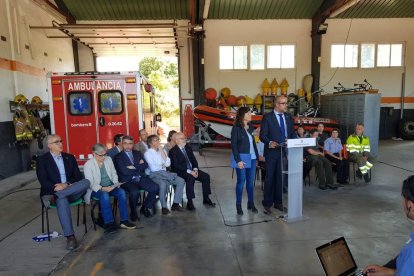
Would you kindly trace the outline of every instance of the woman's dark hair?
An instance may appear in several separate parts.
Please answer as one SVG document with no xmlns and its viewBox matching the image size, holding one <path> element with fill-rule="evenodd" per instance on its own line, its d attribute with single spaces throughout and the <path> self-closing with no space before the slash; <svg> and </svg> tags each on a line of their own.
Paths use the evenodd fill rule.
<svg viewBox="0 0 414 276">
<path fill-rule="evenodd" d="M 243 122 L 245 114 L 251 111 L 249 107 L 241 107 L 237 110 L 236 119 L 235 117 L 234 125 L 237 126 L 244 127 L 244 122 Z"/>
<path fill-rule="evenodd" d="M 156 135 L 150 135 L 149 137 L 148 135 L 147 142 L 148 146 L 151 147 L 151 144 L 152 146 L 154 140 L 159 140 L 159 137 Z"/>
<path fill-rule="evenodd" d="M 407 179 L 403 181 L 402 190 L 402 192 L 401 193 L 404 198 L 413 202 L 414 202 L 414 175 L 412 175 L 407 178 Z"/>
<path fill-rule="evenodd" d="M 169 131 L 167 139 L 167 142 L 170 142 L 172 138 L 172 136 L 176 133 L 178 132 L 174 130 L 170 130 L 172 131 Z"/>
</svg>

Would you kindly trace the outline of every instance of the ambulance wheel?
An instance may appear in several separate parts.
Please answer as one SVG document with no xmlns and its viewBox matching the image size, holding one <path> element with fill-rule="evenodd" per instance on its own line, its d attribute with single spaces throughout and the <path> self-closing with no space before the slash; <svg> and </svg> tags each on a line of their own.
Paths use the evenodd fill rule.
<svg viewBox="0 0 414 276">
<path fill-rule="evenodd" d="M 399 127 L 401 138 L 403 138 L 405 140 L 414 140 L 414 119 L 412 118 L 403 118 L 400 122 Z"/>
</svg>

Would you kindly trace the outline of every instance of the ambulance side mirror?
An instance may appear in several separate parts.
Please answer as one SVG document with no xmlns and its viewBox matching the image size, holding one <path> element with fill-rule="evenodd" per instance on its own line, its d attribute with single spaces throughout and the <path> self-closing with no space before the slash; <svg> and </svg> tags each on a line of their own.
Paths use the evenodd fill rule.
<svg viewBox="0 0 414 276">
<path fill-rule="evenodd" d="M 162 121 L 162 117 L 160 113 L 157 113 L 155 116 L 155 121 L 157 122 L 161 122 Z"/>
</svg>

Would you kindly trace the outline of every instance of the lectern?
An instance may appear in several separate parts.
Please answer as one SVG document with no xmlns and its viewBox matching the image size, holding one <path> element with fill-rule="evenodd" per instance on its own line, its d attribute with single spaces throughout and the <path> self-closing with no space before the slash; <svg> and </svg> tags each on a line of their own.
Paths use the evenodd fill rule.
<svg viewBox="0 0 414 276">
<path fill-rule="evenodd" d="M 282 172 L 288 175 L 288 211 L 287 216 L 284 220 L 289 223 L 291 222 L 295 222 L 308 219 L 302 215 L 303 203 L 303 148 L 317 145 L 316 144 L 316 138 L 301 138 L 297 139 L 288 139 L 286 146 L 288 150 L 287 160 L 288 158 L 288 170 Z"/>
</svg>

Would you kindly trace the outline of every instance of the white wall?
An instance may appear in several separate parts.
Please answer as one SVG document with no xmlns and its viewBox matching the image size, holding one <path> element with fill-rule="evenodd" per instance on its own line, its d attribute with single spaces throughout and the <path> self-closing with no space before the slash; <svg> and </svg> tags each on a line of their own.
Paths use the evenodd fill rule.
<svg viewBox="0 0 414 276">
<path fill-rule="evenodd" d="M 0 59 L 2 59 L 0 70 L 0 122 L 9 121 L 12 119 L 12 115 L 9 111 L 9 101 L 14 99 L 15 95 L 22 93 L 29 99 L 36 95 L 40 96 L 45 101 L 47 101 L 47 90 L 46 73 L 49 71 L 73 71 L 73 53 L 70 39 L 47 39 L 46 33 L 51 31 L 29 29 L 29 25 L 47 25 L 51 26 L 51 21 L 56 19 L 43 10 L 32 1 L 24 0 L 4 0 L 0 2 L 0 35 L 6 37 L 7 41 L 0 41 Z M 5 64 L 17 63 L 17 69 L 8 68 Z M 25 45 L 29 45 L 29 49 L 25 49 Z"/>
<path fill-rule="evenodd" d="M 342 44 L 345 43 L 349 27 L 351 26 L 347 43 L 364 43 L 368 42 L 377 43 L 405 43 L 406 47 L 405 66 L 406 64 L 406 97 L 414 97 L 414 19 L 355 19 L 351 20 L 339 19 L 330 19 L 326 22 L 329 24 L 327 33 L 323 37 L 322 44 L 321 79 L 320 84 L 325 86 L 324 90 L 328 92 L 333 91 L 333 86 L 340 82 L 346 87 L 352 87 L 354 83 L 362 83 L 365 77 L 373 86 L 379 90 L 383 97 L 399 97 L 401 94 L 401 83 L 403 68 L 385 68 L 363 69 L 348 69 L 340 68 L 335 72 L 336 69 L 330 67 L 331 44 L 338 43 Z M 382 104 L 382 106 L 393 106 L 400 109 L 400 104 Z M 406 108 L 414 108 L 414 104 L 407 104 Z M 327 84 L 327 83 L 332 76 L 332 80 Z"/>
<path fill-rule="evenodd" d="M 94 59 L 93 54 L 91 49 L 84 45 L 78 42 L 77 44 L 78 46 L 79 69 L 80 72 L 90 71 L 94 71 Z"/>
<path fill-rule="evenodd" d="M 304 76 L 311 73 L 311 39 L 310 35 L 311 25 L 311 20 L 243 20 L 208 20 L 203 24 L 206 30 L 205 49 L 205 88 L 212 87 L 218 91 L 224 87 L 229 87 L 232 91 L 232 95 L 245 95 L 254 96 L 261 91 L 260 87 L 266 77 L 270 83 L 275 77 L 279 84 L 285 77 L 290 85 L 288 92 L 295 92 L 302 87 L 302 81 Z M 296 69 L 277 69 L 236 71 L 230 70 L 219 70 L 219 45 L 226 45 L 273 44 L 272 43 L 296 44 Z"/>
</svg>

